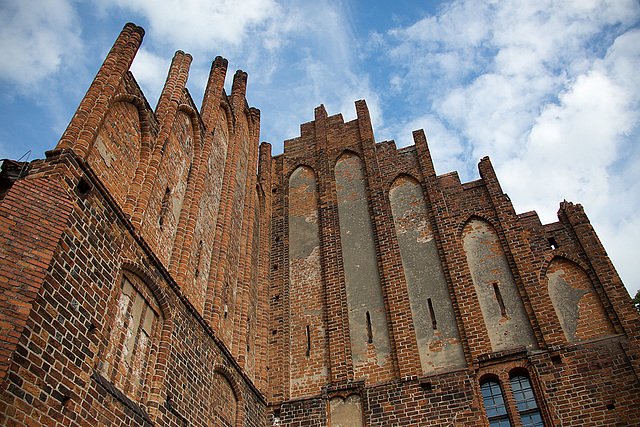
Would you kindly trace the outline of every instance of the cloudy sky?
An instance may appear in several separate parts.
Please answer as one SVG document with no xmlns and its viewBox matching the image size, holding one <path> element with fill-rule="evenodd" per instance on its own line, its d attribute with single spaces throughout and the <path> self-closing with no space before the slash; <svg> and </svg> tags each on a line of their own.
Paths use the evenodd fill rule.
<svg viewBox="0 0 640 427">
<path fill-rule="evenodd" d="M 394 139 L 399 147 L 412 144 L 411 130 L 425 128 L 438 174 L 457 170 L 464 182 L 476 179 L 479 158 L 490 156 L 504 190 L 509 194 L 518 213 L 536 209 L 544 223 L 555 222 L 557 209 L 563 198 L 583 205 L 632 296 L 640 287 L 640 249 L 640 117 L 640 4 L 635 0 L 408 1 L 320 0 L 305 2 L 290 0 L 0 0 L 0 157 L 19 158 L 31 149 L 30 159 L 44 157 L 44 151 L 54 147 L 121 28 L 128 20 L 144 27 L 147 35 L 131 69 L 151 105 L 155 106 L 174 51 L 180 49 L 194 55 L 188 87 L 196 103 L 200 103 L 211 61 L 217 54 L 229 59 L 228 91 L 235 68 L 249 73 L 247 98 L 251 105 L 261 109 L 261 139 L 273 143 L 274 154 L 281 154 L 283 140 L 299 136 L 299 124 L 313 120 L 314 107 L 324 103 L 329 114 L 342 113 L 346 121 L 355 118 L 354 101 L 365 98 L 370 109 L 377 141 Z"/>
</svg>

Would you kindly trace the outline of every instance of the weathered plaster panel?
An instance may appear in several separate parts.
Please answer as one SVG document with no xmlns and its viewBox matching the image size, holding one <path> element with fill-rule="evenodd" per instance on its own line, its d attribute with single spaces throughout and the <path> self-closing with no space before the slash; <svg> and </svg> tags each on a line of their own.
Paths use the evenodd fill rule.
<svg viewBox="0 0 640 427">
<path fill-rule="evenodd" d="M 333 397 L 330 401 L 330 407 L 331 427 L 359 427 L 363 426 L 362 415 L 362 405 L 360 395 L 352 394 L 344 398 L 340 396 Z"/>
<path fill-rule="evenodd" d="M 389 194 L 411 308 L 422 369 L 425 374 L 438 369 L 450 367 L 465 366 L 465 358 L 448 289 L 437 248 L 430 225 L 423 194 L 419 183 L 407 177 L 400 177 L 394 183 Z"/>
<path fill-rule="evenodd" d="M 369 215 L 366 190 L 361 161 L 355 154 L 344 154 L 336 164 L 335 171 L 342 250 L 347 297 L 352 356 L 356 378 L 371 372 L 369 370 L 379 371 L 381 367 L 391 370 L 390 342 L 380 278 L 378 268 L 372 225 Z"/>
<path fill-rule="evenodd" d="M 548 267 L 546 277 L 548 284 L 548 292 L 568 342 L 572 342 L 614 333 L 613 329 L 607 319 L 601 304 L 587 275 L 578 265 L 562 258 L 555 258 Z"/>
<path fill-rule="evenodd" d="M 467 259 L 493 351 L 498 351 L 521 346 L 531 347 L 536 345 L 536 340 L 521 299 L 507 260 L 495 231 L 489 224 L 479 219 L 471 219 L 466 225 L 463 231 L 463 244 Z"/>
<path fill-rule="evenodd" d="M 289 178 L 289 252 L 291 327 L 290 334 L 290 398 L 297 398 L 319 393 L 323 385 L 327 382 L 328 370 L 327 363 L 328 357 L 325 342 L 324 300 L 321 271 L 320 247 L 317 206 L 317 192 L 314 171 L 307 167 L 298 167 Z"/>
</svg>

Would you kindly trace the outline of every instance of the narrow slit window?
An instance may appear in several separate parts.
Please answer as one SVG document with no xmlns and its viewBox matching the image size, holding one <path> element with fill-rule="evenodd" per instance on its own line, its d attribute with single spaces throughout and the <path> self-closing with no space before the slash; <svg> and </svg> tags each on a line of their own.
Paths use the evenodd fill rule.
<svg viewBox="0 0 640 427">
<path fill-rule="evenodd" d="M 554 237 L 549 237 L 548 240 L 549 245 L 552 250 L 554 250 L 558 248 L 558 245 Z"/>
<path fill-rule="evenodd" d="M 197 279 L 199 276 L 200 271 L 199 269 L 201 261 L 202 244 L 202 240 L 200 240 L 199 243 L 196 255 L 195 267 L 195 271 L 194 274 Z"/>
<path fill-rule="evenodd" d="M 171 192 L 170 188 L 168 187 L 167 187 L 162 201 L 159 218 L 158 222 L 161 230 L 163 229 L 165 218 L 168 213 L 169 209 L 169 200 Z"/>
<path fill-rule="evenodd" d="M 368 343 L 372 343 L 373 341 L 372 331 L 371 320 L 369 311 L 367 311 L 366 314 L 366 321 L 367 337 L 367 341 Z"/>
<path fill-rule="evenodd" d="M 428 307 L 430 315 L 432 326 L 433 330 L 437 329 L 437 323 L 434 310 L 433 307 L 431 298 L 426 299 L 428 303 Z"/>
<path fill-rule="evenodd" d="M 193 164 L 191 164 L 188 171 L 187 178 L 187 185 L 188 185 L 191 179 L 192 173 L 192 168 Z"/>
<path fill-rule="evenodd" d="M 309 357 L 310 355 L 311 346 L 310 327 L 309 325 L 306 325 L 306 345 L 307 343 L 306 350 L 306 356 Z"/>
<path fill-rule="evenodd" d="M 498 282 L 493 282 L 492 284 L 497 301 L 499 305 L 501 312 L 501 314 L 504 318 L 506 315 L 506 310 L 505 306 L 500 290 Z"/>
</svg>

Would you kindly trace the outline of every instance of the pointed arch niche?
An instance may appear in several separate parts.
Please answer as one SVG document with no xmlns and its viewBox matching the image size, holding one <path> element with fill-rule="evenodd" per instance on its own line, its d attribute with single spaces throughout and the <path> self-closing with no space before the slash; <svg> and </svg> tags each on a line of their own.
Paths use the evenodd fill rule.
<svg viewBox="0 0 640 427">
<path fill-rule="evenodd" d="M 325 329 L 324 298 L 321 271 L 321 261 L 318 218 L 318 195 L 314 171 L 306 166 L 299 166 L 289 177 L 289 264 L 291 325 L 290 332 L 290 397 L 295 398 L 318 393 L 327 380 L 328 375 L 327 358 L 327 348 L 324 344 Z"/>
<path fill-rule="evenodd" d="M 493 351 L 499 351 L 521 346 L 536 346 L 536 340 L 505 254 L 501 245 L 496 231 L 489 223 L 477 217 L 472 217 L 466 224 L 462 233 L 463 245 L 476 292 Z"/>
<path fill-rule="evenodd" d="M 133 179 L 140 160 L 142 145 L 142 129 L 139 110 L 133 103 L 121 101 L 112 104 L 106 113 L 98 129 L 97 135 L 92 147 L 87 156 L 87 162 L 114 198 L 120 207 L 124 208 L 127 191 Z"/>
<path fill-rule="evenodd" d="M 582 268 L 573 262 L 561 257 L 555 257 L 550 263 L 545 275 L 549 295 L 568 342 L 572 342 L 614 333 L 598 297 L 588 276 Z"/>
<path fill-rule="evenodd" d="M 340 157 L 335 166 L 335 175 L 345 282 L 347 298 L 352 357 L 355 377 L 359 377 L 373 372 L 380 373 L 381 368 L 387 372 L 380 377 L 387 378 L 392 376 L 392 362 L 390 341 L 380 277 L 379 273 L 372 225 L 369 213 L 366 187 L 361 159 L 355 154 L 348 152 Z"/>
<path fill-rule="evenodd" d="M 443 368 L 465 366 L 465 358 L 455 317 L 436 242 L 433 237 L 422 189 L 419 183 L 411 177 L 403 175 L 395 179 L 389 192 L 389 196 L 407 287 L 422 369 L 425 374 Z"/>
<path fill-rule="evenodd" d="M 213 374 L 213 378 L 211 392 L 211 399 L 214 403 L 213 407 L 220 421 L 222 421 L 221 425 L 228 426 L 236 426 L 238 419 L 238 394 L 235 387 L 229 379 L 226 370 L 222 370 L 216 369 Z"/>
<path fill-rule="evenodd" d="M 164 334 L 165 320 L 168 314 L 164 297 L 159 287 L 150 280 L 147 274 L 138 275 L 145 271 L 136 265 L 126 263 L 122 274 L 120 288 L 116 291 L 117 299 L 113 301 L 111 307 L 109 336 L 104 349 L 99 352 L 98 373 L 132 400 L 139 402 L 149 398 L 156 371 L 156 362 L 160 348 L 160 341 Z"/>
</svg>

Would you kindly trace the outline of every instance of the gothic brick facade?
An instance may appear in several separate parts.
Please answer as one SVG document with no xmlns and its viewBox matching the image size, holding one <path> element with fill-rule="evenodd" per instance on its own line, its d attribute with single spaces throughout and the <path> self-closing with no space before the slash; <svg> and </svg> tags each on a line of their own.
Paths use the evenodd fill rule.
<svg viewBox="0 0 640 427">
<path fill-rule="evenodd" d="M 284 142 L 284 153 L 273 157 L 269 143 L 259 144 L 260 112 L 246 102 L 247 74 L 236 71 L 230 95 L 224 89 L 228 61 L 218 57 L 213 63 L 200 109 L 185 88 L 191 57 L 180 51 L 175 55 L 156 109 L 152 111 L 129 69 L 145 31 L 127 23 L 55 149 L 29 164 L 4 160 L 0 176 L 0 426 L 98 426 L 272 426 L 538 425 L 555 426 L 640 425 L 640 387 L 639 316 L 581 206 L 562 201 L 556 223 L 543 225 L 535 212 L 516 214 L 487 157 L 479 162 L 479 180 L 461 184 L 457 174 L 436 175 L 423 131 L 413 132 L 415 145 L 398 150 L 392 141 L 376 143 L 365 101 L 356 102 L 357 119 L 346 123 L 318 106 L 314 121 L 302 125 L 300 137 Z"/>
</svg>

